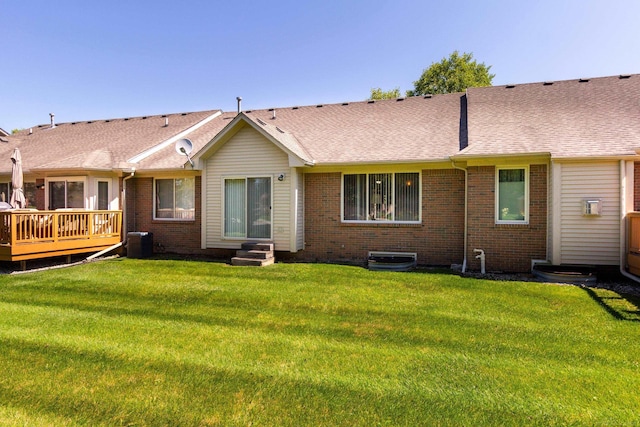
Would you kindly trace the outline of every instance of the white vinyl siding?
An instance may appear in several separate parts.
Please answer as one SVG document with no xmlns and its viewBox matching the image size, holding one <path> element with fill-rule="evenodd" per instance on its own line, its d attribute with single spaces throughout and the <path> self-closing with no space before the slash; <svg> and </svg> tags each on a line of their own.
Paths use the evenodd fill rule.
<svg viewBox="0 0 640 427">
<path fill-rule="evenodd" d="M 560 263 L 568 264 L 619 265 L 620 237 L 620 170 L 618 162 L 607 162 L 605 163 L 566 163 L 561 165 L 559 178 L 561 179 L 559 206 L 555 211 L 560 213 L 559 235 Z M 602 215 L 596 216 L 584 216 L 582 206 L 585 199 L 600 199 L 602 204 Z"/>
<path fill-rule="evenodd" d="M 218 248 L 237 249 L 241 243 L 236 239 L 224 239 L 224 227 L 223 211 L 224 179 L 235 178 L 263 177 L 267 176 L 271 177 L 273 189 L 272 198 L 272 235 L 276 250 L 291 251 L 291 217 L 292 189 L 288 155 L 250 126 L 245 126 L 234 135 L 209 158 L 205 162 L 203 175 L 207 182 L 203 184 L 206 192 L 204 202 L 206 209 L 204 241 L 207 248 Z M 286 174 L 283 181 L 278 181 L 277 176 L 282 173 Z"/>
</svg>

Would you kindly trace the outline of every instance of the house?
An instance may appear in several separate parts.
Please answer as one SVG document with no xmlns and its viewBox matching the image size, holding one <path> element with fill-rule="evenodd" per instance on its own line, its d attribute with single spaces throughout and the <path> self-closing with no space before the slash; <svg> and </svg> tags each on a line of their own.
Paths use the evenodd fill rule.
<svg viewBox="0 0 640 427">
<path fill-rule="evenodd" d="M 38 208 L 123 209 L 125 231 L 152 231 L 156 251 L 229 257 L 247 241 L 272 241 L 279 258 L 305 261 L 363 263 L 371 251 L 415 254 L 420 265 L 463 264 L 465 269 L 480 270 L 476 249 L 483 251 L 488 271 L 529 272 L 534 261 L 626 267 L 629 246 L 626 216 L 640 207 L 640 194 L 635 185 L 640 144 L 640 74 L 578 80 L 472 88 L 463 93 L 271 109 L 230 112 L 213 111 L 168 115 L 43 125 L 5 137 L 8 142 L 0 143 L 0 155 L 8 159 L 14 146 L 21 148 L 29 201 Z M 194 148 L 189 159 L 174 150 L 176 142 L 186 137 Z M 10 162 L 0 170 L 8 187 Z"/>
</svg>

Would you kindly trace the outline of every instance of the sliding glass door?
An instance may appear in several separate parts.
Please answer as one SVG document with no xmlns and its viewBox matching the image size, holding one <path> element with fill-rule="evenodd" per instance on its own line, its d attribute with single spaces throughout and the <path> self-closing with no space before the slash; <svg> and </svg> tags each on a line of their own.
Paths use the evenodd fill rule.
<svg viewBox="0 0 640 427">
<path fill-rule="evenodd" d="M 225 179 L 224 184 L 224 237 L 230 237 L 256 239 L 271 239 L 271 233 L 272 212 L 271 205 L 271 177 L 257 177 L 255 178 L 239 178 Z"/>
</svg>

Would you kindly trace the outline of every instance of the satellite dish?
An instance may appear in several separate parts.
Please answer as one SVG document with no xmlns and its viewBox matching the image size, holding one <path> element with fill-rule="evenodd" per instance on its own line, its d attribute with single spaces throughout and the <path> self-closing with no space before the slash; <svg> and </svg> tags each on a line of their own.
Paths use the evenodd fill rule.
<svg viewBox="0 0 640 427">
<path fill-rule="evenodd" d="M 188 158 L 189 162 L 193 168 L 194 164 L 189 155 L 192 151 L 193 150 L 193 146 L 192 142 L 188 139 L 181 139 L 177 141 L 176 140 L 175 148 L 177 153 L 184 155 Z"/>
<path fill-rule="evenodd" d="M 187 156 L 192 152 L 193 146 L 192 142 L 188 139 L 181 139 L 177 141 L 176 140 L 175 148 L 178 153 Z"/>
</svg>

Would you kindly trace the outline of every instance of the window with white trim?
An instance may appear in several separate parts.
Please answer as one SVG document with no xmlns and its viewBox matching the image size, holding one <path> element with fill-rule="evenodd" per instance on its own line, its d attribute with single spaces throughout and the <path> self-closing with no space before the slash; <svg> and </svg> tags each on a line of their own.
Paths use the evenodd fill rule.
<svg viewBox="0 0 640 427">
<path fill-rule="evenodd" d="M 529 217 L 529 170 L 528 166 L 521 167 L 496 167 L 496 197 L 495 201 L 496 205 L 496 222 L 518 224 L 528 223 Z"/>
<path fill-rule="evenodd" d="M 230 177 L 224 179 L 223 220 L 224 238 L 239 238 L 268 239 L 272 237 L 272 177 L 257 177 Z"/>
<path fill-rule="evenodd" d="M 348 222 L 390 221 L 395 222 L 407 222 L 411 223 L 420 222 L 420 174 L 416 172 L 395 173 L 343 174 L 342 201 L 342 220 Z"/>
<path fill-rule="evenodd" d="M 84 209 L 86 196 L 85 191 L 85 178 L 75 179 L 71 178 L 67 179 L 61 178 L 56 178 L 48 181 L 48 205 L 50 210 L 61 209 L 67 209 L 71 208 L 80 209 Z"/>
<path fill-rule="evenodd" d="M 109 181 L 101 180 L 97 180 L 97 210 L 109 210 Z"/>
<path fill-rule="evenodd" d="M 164 179 L 154 179 L 154 219 L 160 219 L 195 220 L 195 179 L 191 177 L 186 178 Z"/>
</svg>

